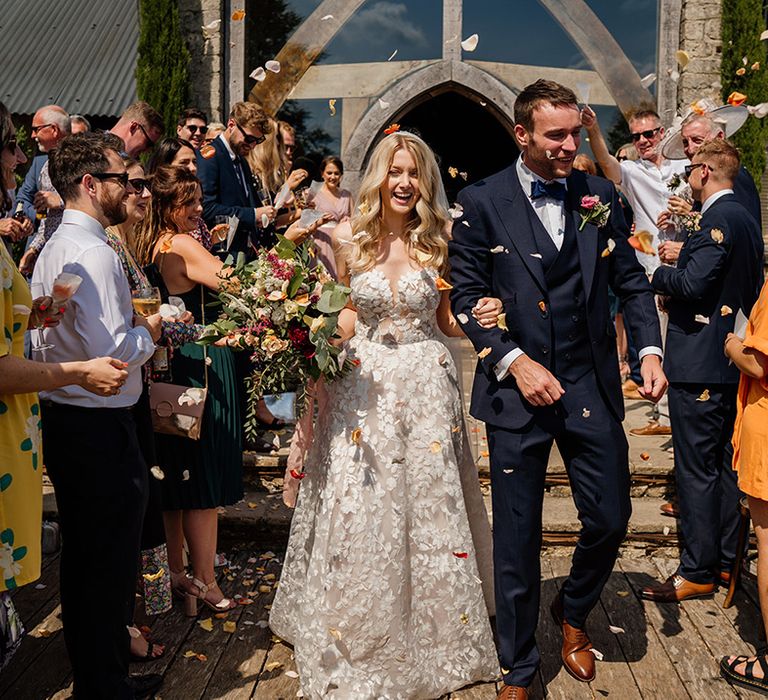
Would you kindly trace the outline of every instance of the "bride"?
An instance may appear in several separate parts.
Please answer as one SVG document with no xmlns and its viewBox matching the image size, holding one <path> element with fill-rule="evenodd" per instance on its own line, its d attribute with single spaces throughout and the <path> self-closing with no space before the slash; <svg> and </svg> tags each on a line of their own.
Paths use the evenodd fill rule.
<svg viewBox="0 0 768 700">
<path fill-rule="evenodd" d="M 498 677 L 498 664 L 488 617 L 493 611 L 490 530 L 465 432 L 456 368 L 438 330 L 449 336 L 463 335 L 449 308 L 447 284 L 438 276 L 446 271 L 449 213 L 435 157 L 426 144 L 416 136 L 402 131 L 385 137 L 375 149 L 360 188 L 358 215 L 333 231 L 338 278 L 352 288 L 350 307 L 341 311 L 340 330 L 356 369 L 328 386 L 330 409 L 319 417 L 295 511 L 282 576 L 270 616 L 270 626 L 276 634 L 293 644 L 304 697 L 364 700 L 436 698 L 468 684 Z M 481 298 L 469 322 L 492 328 L 502 307 L 498 300 Z"/>
</svg>

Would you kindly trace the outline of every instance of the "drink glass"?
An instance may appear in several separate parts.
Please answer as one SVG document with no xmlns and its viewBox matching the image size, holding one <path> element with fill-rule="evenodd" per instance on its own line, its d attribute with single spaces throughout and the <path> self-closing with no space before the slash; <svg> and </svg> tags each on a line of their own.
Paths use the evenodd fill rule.
<svg viewBox="0 0 768 700">
<path fill-rule="evenodd" d="M 31 335 L 32 344 L 31 348 L 33 352 L 38 352 L 56 347 L 53 344 L 45 342 L 43 333 L 44 329 L 44 324 L 35 326 L 34 331 Z M 46 296 L 44 287 L 42 283 L 32 283 L 30 286 L 30 290 L 34 301 L 35 299 Z"/>
<path fill-rule="evenodd" d="M 135 312 L 139 315 L 146 317 L 160 312 L 161 298 L 159 287 L 142 287 L 132 291 L 132 301 Z"/>
</svg>

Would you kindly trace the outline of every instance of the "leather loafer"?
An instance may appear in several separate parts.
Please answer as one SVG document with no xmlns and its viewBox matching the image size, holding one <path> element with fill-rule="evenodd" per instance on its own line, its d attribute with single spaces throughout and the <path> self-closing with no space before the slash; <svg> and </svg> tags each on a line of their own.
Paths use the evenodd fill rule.
<svg viewBox="0 0 768 700">
<path fill-rule="evenodd" d="M 678 518 L 680 514 L 679 509 L 676 503 L 670 502 L 665 502 L 660 507 L 660 512 L 661 514 L 669 517 Z"/>
<path fill-rule="evenodd" d="M 572 626 L 564 618 L 562 600 L 558 594 L 553 601 L 550 607 L 551 613 L 555 622 L 562 629 L 563 641 L 561 653 L 563 664 L 567 672 L 576 679 L 583 682 L 589 682 L 595 679 L 595 657 L 591 650 L 592 645 L 585 631 Z"/>
<path fill-rule="evenodd" d="M 529 696 L 527 689 L 519 686 L 511 686 L 505 684 L 497 696 L 497 700 L 528 700 Z"/>
<path fill-rule="evenodd" d="M 672 433 L 671 427 L 662 425 L 656 421 L 650 421 L 647 425 L 640 428 L 634 428 L 629 431 L 632 436 L 670 436 Z"/>
<path fill-rule="evenodd" d="M 678 574 L 674 574 L 662 583 L 643 587 L 639 593 L 641 598 L 657 602 L 670 603 L 711 595 L 715 589 L 715 583 L 699 584 L 689 581 Z"/>
<path fill-rule="evenodd" d="M 163 681 L 163 676 L 156 673 L 141 675 L 130 675 L 127 680 L 127 683 L 134 693 L 135 700 L 143 700 L 148 698 L 152 698 L 162 685 Z"/>
<path fill-rule="evenodd" d="M 638 392 L 638 386 L 633 380 L 629 379 L 623 383 L 622 387 L 622 391 L 624 398 L 635 400 L 644 400 L 644 397 Z"/>
</svg>

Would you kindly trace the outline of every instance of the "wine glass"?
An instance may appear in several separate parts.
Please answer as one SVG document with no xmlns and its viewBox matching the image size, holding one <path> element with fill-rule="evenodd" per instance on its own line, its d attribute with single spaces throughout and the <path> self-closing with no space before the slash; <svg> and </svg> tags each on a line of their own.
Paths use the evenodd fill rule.
<svg viewBox="0 0 768 700">
<path fill-rule="evenodd" d="M 140 287 L 132 291 L 132 301 L 135 312 L 139 315 L 145 317 L 159 313 L 161 302 L 161 297 L 159 287 Z"/>
<path fill-rule="evenodd" d="M 53 344 L 45 342 L 43 333 L 44 327 L 44 323 L 35 326 L 34 331 L 31 335 L 32 345 L 32 351 L 37 352 L 53 348 L 55 347 Z M 42 283 L 37 282 L 30 284 L 30 289 L 33 299 L 33 301 L 41 297 L 46 296 L 44 287 Z"/>
</svg>

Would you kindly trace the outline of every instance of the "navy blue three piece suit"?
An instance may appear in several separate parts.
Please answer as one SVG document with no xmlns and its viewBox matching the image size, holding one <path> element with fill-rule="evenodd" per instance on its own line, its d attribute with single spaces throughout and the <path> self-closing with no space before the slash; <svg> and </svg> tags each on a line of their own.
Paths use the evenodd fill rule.
<svg viewBox="0 0 768 700">
<path fill-rule="evenodd" d="M 256 222 L 255 208 L 263 206 L 253 184 L 253 176 L 246 160 L 238 155 L 234 162 L 221 136 L 220 136 L 210 142 L 215 152 L 209 157 L 204 156 L 205 147 L 197 152 L 197 176 L 201 183 L 203 194 L 203 217 L 209 229 L 214 226 L 216 217 L 236 215 L 240 220 L 229 252 L 235 255 L 240 252 L 246 253 L 247 257 L 254 257 L 254 248 L 258 246 L 262 233 Z M 239 166 L 241 173 L 237 171 L 236 162 Z"/>
<path fill-rule="evenodd" d="M 669 382 L 669 401 L 680 517 L 680 527 L 683 543 L 679 572 L 685 579 L 700 584 L 715 583 L 719 571 L 729 572 L 736 555 L 739 516 L 737 478 L 732 468 L 731 440 L 736 410 L 735 405 L 740 372 L 724 354 L 724 342 L 728 333 L 733 331 L 737 313 L 740 309 L 747 317 L 758 296 L 762 282 L 763 241 L 758 223 L 733 194 L 725 194 L 715 201 L 701 216 L 700 230 L 689 235 L 680 252 L 677 267 L 662 266 L 655 271 L 651 284 L 659 293 L 669 297 L 666 303 L 669 317 L 664 366 Z"/>
<path fill-rule="evenodd" d="M 462 326 L 476 350 L 491 349 L 477 364 L 471 403 L 471 415 L 486 422 L 490 450 L 494 525 L 494 559 L 499 653 L 505 684 L 528 687 L 540 662 L 535 637 L 539 609 L 541 522 L 545 475 L 552 444 L 556 442 L 565 462 L 582 525 L 569 576 L 562 588 L 565 620 L 582 629 L 612 569 L 630 514 L 628 448 L 621 422 L 624 416 L 614 327 L 609 308 L 608 285 L 622 301 L 638 348 L 662 346 L 652 290 L 628 240 L 629 232 L 612 183 L 575 171 L 568 177 L 565 210 L 566 225 L 562 248 L 559 252 L 524 193 L 514 165 L 463 190 L 457 199 L 463 208 L 463 217 L 455 222 L 450 249 L 453 313 L 468 315 L 480 296 L 493 296 L 503 300 L 507 329 L 484 330 L 473 321 Z M 566 394 L 552 406 L 535 407 L 526 401 L 509 373 L 498 382 L 494 366 L 515 347 L 551 371 L 562 384 Z M 579 204 L 584 195 L 597 195 L 612 208 L 608 224 L 599 228 L 589 223 L 579 232 Z"/>
</svg>

